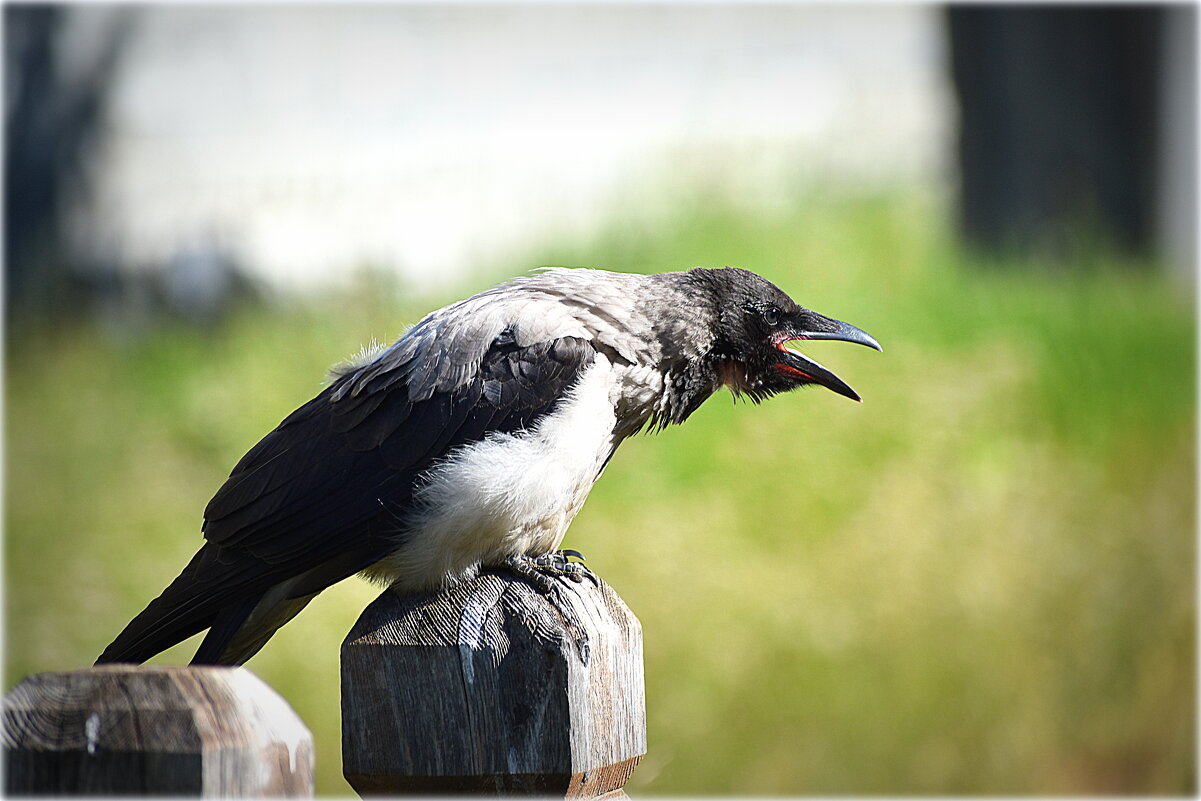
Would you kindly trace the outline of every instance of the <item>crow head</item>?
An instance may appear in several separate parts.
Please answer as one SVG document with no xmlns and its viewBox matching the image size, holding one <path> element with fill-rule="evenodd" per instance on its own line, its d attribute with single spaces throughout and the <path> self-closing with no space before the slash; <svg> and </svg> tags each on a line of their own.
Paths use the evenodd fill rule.
<svg viewBox="0 0 1201 801">
<path fill-rule="evenodd" d="M 710 357 L 720 381 L 736 395 L 745 394 L 756 401 L 809 384 L 817 384 L 858 402 L 859 395 L 835 374 L 787 344 L 801 340 L 830 339 L 857 343 L 881 350 L 876 340 L 859 328 L 803 308 L 772 283 L 751 272 L 735 268 L 712 270 L 695 269 L 689 273 L 708 285 L 715 301 L 717 331 Z"/>
</svg>

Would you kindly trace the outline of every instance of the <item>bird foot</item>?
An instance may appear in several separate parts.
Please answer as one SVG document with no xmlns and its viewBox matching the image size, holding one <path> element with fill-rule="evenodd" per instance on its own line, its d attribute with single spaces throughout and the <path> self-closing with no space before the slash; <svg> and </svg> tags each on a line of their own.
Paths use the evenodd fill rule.
<svg viewBox="0 0 1201 801">
<path fill-rule="evenodd" d="M 585 557 L 577 551 L 571 550 L 561 550 L 540 555 L 536 557 L 525 555 L 511 556 L 502 564 L 520 577 L 528 581 L 545 594 L 550 592 L 557 578 L 567 578 L 576 582 L 581 582 L 587 578 L 599 587 L 599 579 L 593 572 L 580 562 L 570 561 L 569 557 L 573 557 L 582 561 Z"/>
</svg>

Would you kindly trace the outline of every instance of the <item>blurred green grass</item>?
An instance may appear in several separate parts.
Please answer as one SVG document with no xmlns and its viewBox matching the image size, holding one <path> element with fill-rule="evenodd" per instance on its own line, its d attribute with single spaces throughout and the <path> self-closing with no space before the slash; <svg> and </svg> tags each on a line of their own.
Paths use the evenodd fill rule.
<svg viewBox="0 0 1201 801">
<path fill-rule="evenodd" d="M 665 220 L 620 215 L 599 234 L 488 263 L 460 292 L 421 296 L 374 278 L 333 297 L 237 311 L 213 331 L 163 323 L 149 337 L 122 339 L 92 324 L 25 328 L 6 343 L 6 689 L 27 673 L 85 666 L 198 548 L 200 512 L 237 458 L 284 415 L 316 393 L 325 369 L 373 338 L 389 341 L 425 311 L 537 264 L 570 264 L 647 271 L 730 264 L 761 271 L 807 306 L 861 326 L 884 343 L 884 354 L 827 342 L 807 348 L 863 394 L 862 406 L 814 388 L 755 407 L 715 396 L 683 427 L 625 443 L 565 542 L 620 591 L 644 624 L 650 750 L 627 789 L 636 794 L 1195 793 L 1195 323 L 1191 293 L 1170 278 L 1099 251 L 1077 265 L 980 260 L 958 249 L 940 202 L 919 196 L 815 197 L 772 215 L 751 214 L 711 197 L 697 196 Z M 316 734 L 319 795 L 350 795 L 340 774 L 337 646 L 376 589 L 354 579 L 326 592 L 248 664 L 292 703 Z M 195 640 L 158 659 L 183 664 Z"/>
</svg>

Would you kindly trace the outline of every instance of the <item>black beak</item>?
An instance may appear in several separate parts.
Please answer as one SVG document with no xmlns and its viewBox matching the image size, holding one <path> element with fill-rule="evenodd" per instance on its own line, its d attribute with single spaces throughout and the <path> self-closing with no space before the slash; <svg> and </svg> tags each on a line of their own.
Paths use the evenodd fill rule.
<svg viewBox="0 0 1201 801">
<path fill-rule="evenodd" d="M 838 394 L 859 402 L 861 397 L 847 384 L 832 372 L 795 350 L 786 346 L 786 342 L 797 340 L 837 340 L 856 343 L 882 351 L 881 346 L 873 337 L 855 326 L 803 309 L 797 316 L 797 323 L 787 338 L 776 344 L 785 356 L 780 366 L 790 372 L 794 371 L 809 382 L 819 384 Z"/>
</svg>

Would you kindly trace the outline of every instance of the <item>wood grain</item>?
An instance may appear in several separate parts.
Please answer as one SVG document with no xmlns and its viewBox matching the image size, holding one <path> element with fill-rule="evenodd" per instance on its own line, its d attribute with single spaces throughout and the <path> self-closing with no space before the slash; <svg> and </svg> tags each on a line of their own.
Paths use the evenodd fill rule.
<svg viewBox="0 0 1201 801">
<path fill-rule="evenodd" d="M 31 795 L 166 795 L 311 797 L 313 750 L 311 734 L 284 700 L 245 668 L 110 665 L 77 671 L 39 674 L 26 678 L 5 696 L 3 740 L 6 794 Z"/>
<path fill-rule="evenodd" d="M 641 628 L 636 618 L 608 585 L 558 580 L 549 595 L 503 570 L 490 571 L 442 593 L 402 596 L 387 590 L 368 607 L 342 645 L 343 768 L 348 781 L 360 794 L 414 792 L 480 792 L 595 797 L 621 789 L 646 750 Z"/>
</svg>

